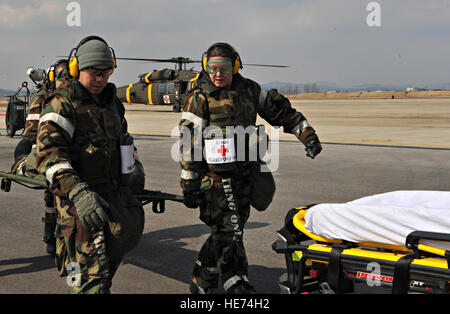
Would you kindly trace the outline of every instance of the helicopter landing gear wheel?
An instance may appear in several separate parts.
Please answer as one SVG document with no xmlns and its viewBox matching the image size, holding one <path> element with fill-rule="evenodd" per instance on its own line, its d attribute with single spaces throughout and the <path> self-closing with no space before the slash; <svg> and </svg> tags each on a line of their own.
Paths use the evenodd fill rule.
<svg viewBox="0 0 450 314">
<path fill-rule="evenodd" d="M 173 104 L 173 112 L 181 112 L 181 104 L 179 102 L 175 102 L 177 103 Z"/>
</svg>

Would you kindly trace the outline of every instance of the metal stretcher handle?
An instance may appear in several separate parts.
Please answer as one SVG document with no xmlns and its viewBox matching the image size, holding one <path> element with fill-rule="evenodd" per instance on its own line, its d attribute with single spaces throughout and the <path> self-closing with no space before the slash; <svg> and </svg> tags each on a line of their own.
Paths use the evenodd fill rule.
<svg viewBox="0 0 450 314">
<path fill-rule="evenodd" d="M 450 251 L 418 243 L 420 242 L 418 241 L 423 239 L 427 240 L 444 241 L 450 242 L 450 234 L 422 231 L 413 231 L 407 236 L 405 244 L 407 248 L 413 250 L 417 257 L 419 254 L 418 250 L 424 251 L 445 257 L 450 261 Z"/>
</svg>

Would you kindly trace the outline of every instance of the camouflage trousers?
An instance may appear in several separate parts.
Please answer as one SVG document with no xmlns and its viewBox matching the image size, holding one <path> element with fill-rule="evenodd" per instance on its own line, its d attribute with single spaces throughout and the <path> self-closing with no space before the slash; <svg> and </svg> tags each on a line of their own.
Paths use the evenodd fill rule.
<svg viewBox="0 0 450 314">
<path fill-rule="evenodd" d="M 243 229 L 249 217 L 250 211 L 250 202 L 249 197 L 251 190 L 251 185 L 248 177 L 234 177 L 222 176 L 212 173 L 207 175 L 213 177 L 214 181 L 213 187 L 205 193 L 204 202 L 200 207 L 200 219 L 211 228 L 211 234 L 202 247 L 192 271 L 192 281 L 203 288 L 217 288 L 219 278 L 221 278 L 225 291 L 241 280 L 248 281 L 248 263 L 243 242 Z"/>
<path fill-rule="evenodd" d="M 55 208 L 55 202 L 54 197 L 50 190 L 46 189 L 44 191 L 44 230 L 43 241 L 46 243 L 53 241 L 55 232 L 57 212 Z M 20 158 L 15 158 L 17 159 L 11 168 L 11 173 L 21 175 L 31 178 L 45 179 L 45 177 L 38 172 L 35 167 L 35 149 L 34 147 L 29 155 L 24 155 L 19 152 Z"/>
<path fill-rule="evenodd" d="M 56 197 L 56 202 L 58 213 L 58 221 L 56 233 L 57 241 L 56 264 L 61 277 L 67 276 L 66 281 L 70 289 L 70 293 L 109 294 L 113 277 L 121 262 L 123 256 L 136 246 L 142 235 L 144 224 L 144 212 L 142 206 L 131 194 L 128 188 L 121 189 L 110 193 L 104 197 L 109 203 L 111 208 L 108 214 L 110 221 L 106 226 L 100 229 L 88 231 L 82 224 L 79 218 L 75 207 L 65 198 Z"/>
<path fill-rule="evenodd" d="M 45 189 L 44 194 L 44 229 L 43 242 L 48 243 L 54 239 L 55 235 L 56 222 L 57 216 L 57 211 L 55 207 L 53 194 L 47 189 Z"/>
</svg>

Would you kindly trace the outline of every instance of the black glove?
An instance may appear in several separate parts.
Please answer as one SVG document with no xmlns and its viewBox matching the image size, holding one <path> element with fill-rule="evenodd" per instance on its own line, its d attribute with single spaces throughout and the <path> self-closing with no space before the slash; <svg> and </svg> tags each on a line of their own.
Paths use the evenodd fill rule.
<svg viewBox="0 0 450 314">
<path fill-rule="evenodd" d="M 322 148 L 320 142 L 316 142 L 311 144 L 305 148 L 306 153 L 306 157 L 307 156 L 313 159 L 321 152 Z"/>
<path fill-rule="evenodd" d="M 306 149 L 305 147 L 306 155 L 307 156 L 313 159 L 321 152 L 322 148 L 321 144 L 317 135 L 316 134 L 312 134 L 306 138 L 305 143 Z"/>
<path fill-rule="evenodd" d="M 190 192 L 192 193 L 184 193 L 184 196 L 183 203 L 186 207 L 191 208 L 198 208 L 199 204 L 198 195 L 198 193 L 194 193 Z"/>
<path fill-rule="evenodd" d="M 197 208 L 199 205 L 199 200 L 200 184 L 200 180 L 194 180 L 196 181 L 187 180 L 183 185 L 183 191 L 184 197 L 183 202 L 186 207 L 191 208 Z"/>
</svg>

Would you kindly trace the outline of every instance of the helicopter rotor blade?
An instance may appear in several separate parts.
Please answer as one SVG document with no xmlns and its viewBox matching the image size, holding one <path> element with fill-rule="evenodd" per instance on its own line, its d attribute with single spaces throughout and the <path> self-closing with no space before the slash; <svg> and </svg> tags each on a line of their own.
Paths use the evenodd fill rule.
<svg viewBox="0 0 450 314">
<path fill-rule="evenodd" d="M 119 60 L 139 61 L 153 62 L 170 63 L 200 63 L 201 61 L 194 60 L 188 59 L 190 58 L 178 57 L 170 58 L 166 59 L 146 58 L 132 58 L 120 57 L 115 58 Z"/>
<path fill-rule="evenodd" d="M 171 59 L 159 59 L 141 58 L 129 58 L 117 57 L 114 59 L 123 60 L 137 61 L 152 62 L 173 62 L 173 60 Z M 68 56 L 58 56 L 56 57 L 63 58 L 68 58 Z"/>
<path fill-rule="evenodd" d="M 165 62 L 170 63 L 174 61 L 171 59 L 160 59 L 142 58 L 130 58 L 122 57 L 118 57 L 115 59 L 121 60 L 138 61 L 155 62 Z"/>
<path fill-rule="evenodd" d="M 202 61 L 200 60 L 192 60 L 188 58 L 180 57 L 175 57 L 166 59 L 148 58 L 134 58 L 120 57 L 116 57 L 117 60 L 139 61 L 146 62 L 150 62 L 171 63 L 179 63 L 177 64 L 184 63 L 202 63 Z M 282 65 L 262 64 L 245 63 L 244 66 L 253 66 L 268 67 L 283 68 L 287 68 L 291 66 Z M 57 57 L 68 58 L 68 56 L 59 56 Z"/>
<path fill-rule="evenodd" d="M 177 57 L 166 59 L 144 58 L 132 58 L 118 57 L 115 59 L 134 61 L 154 62 L 169 63 L 202 63 L 202 61 L 200 60 L 192 60 L 188 58 L 181 57 Z M 288 68 L 289 66 L 284 65 L 262 64 L 245 63 L 244 66 L 254 66 L 267 67 L 284 68 Z"/>
</svg>

